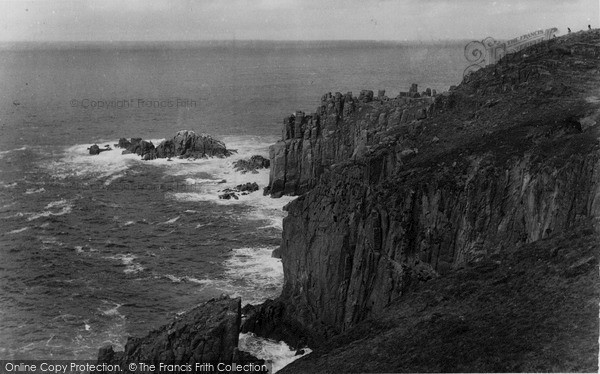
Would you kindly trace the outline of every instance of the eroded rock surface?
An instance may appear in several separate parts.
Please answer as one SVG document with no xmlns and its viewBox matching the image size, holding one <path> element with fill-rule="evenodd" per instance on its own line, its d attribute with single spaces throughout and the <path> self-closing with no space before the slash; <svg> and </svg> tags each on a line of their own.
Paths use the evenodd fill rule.
<svg viewBox="0 0 600 374">
<path fill-rule="evenodd" d="M 235 151 L 227 149 L 224 143 L 205 134 L 197 134 L 193 131 L 183 130 L 177 133 L 173 138 L 162 141 L 157 147 L 150 141 L 146 141 L 140 138 L 132 138 L 129 140 L 121 138 L 116 146 L 124 149 L 123 153 L 134 153 L 139 155 L 145 160 L 150 160 L 158 158 L 169 158 L 173 157 L 186 158 L 225 157 L 232 155 Z"/>
</svg>

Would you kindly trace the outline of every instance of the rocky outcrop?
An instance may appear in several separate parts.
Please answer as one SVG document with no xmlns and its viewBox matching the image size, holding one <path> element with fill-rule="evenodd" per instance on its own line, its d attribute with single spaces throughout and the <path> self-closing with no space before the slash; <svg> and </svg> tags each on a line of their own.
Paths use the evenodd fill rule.
<svg viewBox="0 0 600 374">
<path fill-rule="evenodd" d="M 101 148 L 96 144 L 93 145 L 88 148 L 88 150 L 90 155 L 97 155 L 101 153 L 102 152 L 111 150 L 110 146 L 108 145 L 106 145 L 103 149 Z"/>
<path fill-rule="evenodd" d="M 388 99 L 382 91 L 375 99 L 371 90 L 363 90 L 357 98 L 350 92 L 344 95 L 338 92 L 334 95 L 328 93 L 321 98 L 321 104 L 315 113 L 309 114 L 299 111 L 283 120 L 282 140 L 269 148 L 271 168 L 269 185 L 264 192 L 275 197 L 283 195 L 298 195 L 306 192 L 316 185 L 320 176 L 328 169 L 334 165 L 347 160 L 362 160 L 371 147 L 384 141 L 387 132 L 401 127 L 414 132 L 411 124 L 415 120 L 424 120 L 434 108 L 435 97 L 425 95 L 420 98 L 416 95 L 409 96 L 406 92 L 394 99 Z M 405 150 L 409 145 L 398 144 L 399 151 Z"/>
<path fill-rule="evenodd" d="M 406 95 L 387 101 L 374 98 L 371 92 L 362 92 L 358 99 L 349 94 L 325 95 L 315 115 L 298 112 L 284 120 L 283 139 L 270 148 L 271 167 L 270 190 L 271 195 L 294 194 L 302 195 L 287 206 L 288 216 L 284 219 L 281 252 L 285 278 L 282 296 L 248 320 L 249 328 L 273 334 L 265 317 L 276 314 L 278 320 L 307 335 L 316 344 L 335 336 L 384 311 L 400 297 L 421 284 L 475 264 L 491 255 L 575 229 L 583 219 L 600 216 L 600 169 L 598 75 L 600 64 L 592 48 L 574 48 L 582 42 L 600 45 L 600 33 L 592 32 L 539 44 L 469 76 L 454 90 L 431 98 L 414 88 Z M 571 53 L 556 52 L 565 49 Z"/>
<path fill-rule="evenodd" d="M 244 174 L 248 172 L 254 173 L 258 173 L 258 169 L 264 169 L 269 168 L 270 164 L 270 160 L 262 156 L 258 155 L 254 155 L 248 160 L 239 160 L 233 163 L 234 169 L 243 173 Z"/>
<path fill-rule="evenodd" d="M 145 160 L 150 160 L 158 158 L 169 158 L 173 157 L 186 158 L 227 157 L 236 152 L 233 150 L 228 150 L 223 142 L 215 139 L 208 135 L 203 134 L 199 135 L 192 131 L 182 130 L 177 133 L 173 138 L 162 141 L 156 148 L 152 142 L 143 140 L 140 138 L 131 138 L 130 142 L 126 138 L 121 138 L 116 146 L 124 149 L 123 154 L 132 153 L 139 155 Z"/>
<path fill-rule="evenodd" d="M 103 363 L 120 366 L 127 373 L 137 372 L 128 368 L 130 363 L 143 363 L 159 365 L 181 365 L 186 368 L 188 364 L 195 372 L 224 372 L 217 369 L 217 364 L 249 364 L 261 365 L 265 363 L 237 349 L 240 329 L 241 307 L 241 299 L 224 297 L 219 299 L 213 299 L 180 316 L 169 324 L 151 332 L 147 336 L 140 338 L 129 338 L 123 352 L 115 352 L 111 346 L 100 349 L 98 363 Z M 215 369 L 207 370 L 196 368 L 196 364 L 212 364 Z M 180 371 L 193 371 L 184 369 Z"/>
<path fill-rule="evenodd" d="M 250 182 L 238 185 L 234 188 L 227 188 L 218 192 L 223 192 L 219 196 L 220 199 L 224 199 L 228 200 L 234 198 L 232 199 L 238 200 L 239 198 L 238 194 L 246 195 L 255 191 L 258 191 L 259 187 L 256 182 Z"/>
</svg>

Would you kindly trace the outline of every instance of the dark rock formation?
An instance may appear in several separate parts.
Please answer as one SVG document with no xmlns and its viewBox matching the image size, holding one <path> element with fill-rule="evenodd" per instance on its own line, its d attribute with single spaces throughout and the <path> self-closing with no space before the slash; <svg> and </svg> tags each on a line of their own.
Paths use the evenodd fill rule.
<svg viewBox="0 0 600 374">
<path fill-rule="evenodd" d="M 191 131 L 183 130 L 185 131 L 180 131 L 170 140 L 173 142 L 175 149 L 175 155 L 182 158 L 222 157 L 227 157 L 234 153 L 232 150 L 227 150 L 224 143 L 211 137 L 208 135 L 198 135 Z"/>
<path fill-rule="evenodd" d="M 363 90 L 358 98 L 349 93 L 343 95 L 339 92 L 334 95 L 327 94 L 322 97 L 320 106 L 315 113 L 307 115 L 299 111 L 283 120 L 282 140 L 270 147 L 271 170 L 269 184 L 264 193 L 274 196 L 301 194 L 315 186 L 320 176 L 335 164 L 352 159 L 358 162 L 367 155 L 371 146 L 382 143 L 399 131 L 413 134 L 420 125 L 416 119 L 425 119 L 434 107 L 434 99 L 430 97 L 419 99 L 401 98 L 385 101 L 377 100 L 373 102 L 373 91 Z M 399 152 L 409 147 L 409 141 L 405 145 L 398 143 Z"/>
<path fill-rule="evenodd" d="M 123 138 L 119 140 L 118 146 L 125 149 L 122 154 L 134 153 L 141 156 L 145 160 L 151 160 L 157 158 L 168 158 L 172 157 L 187 158 L 222 157 L 228 157 L 236 151 L 226 149 L 225 143 L 215 139 L 208 135 L 199 135 L 192 131 L 182 130 L 177 133 L 173 138 L 162 141 L 156 148 L 152 142 L 143 140 L 140 138 L 131 138 L 131 142 Z"/>
<path fill-rule="evenodd" d="M 599 142 L 600 100 L 597 88 L 600 63 L 592 48 L 574 48 L 581 43 L 600 44 L 600 34 L 596 31 L 552 40 L 529 48 L 526 52 L 508 56 L 499 63 L 472 74 L 450 92 L 420 99 L 417 86 L 412 86 L 408 96 L 386 101 L 372 101 L 372 95 L 364 90 L 358 99 L 338 94 L 324 96 L 321 107 L 311 116 L 300 112 L 284 120 L 283 140 L 270 148 L 271 165 L 270 194 L 298 194 L 302 195 L 288 205 L 280 249 L 286 280 L 281 298 L 259 307 L 245 325 L 248 330 L 276 337 L 299 334 L 317 346 L 326 339 L 359 327 L 362 322 L 391 308 L 406 294 L 428 282 L 481 263 L 493 255 L 506 253 L 526 244 L 573 231 L 586 219 L 600 217 L 600 147 Z M 402 336 L 414 344 L 405 346 L 402 339 L 392 342 L 407 348 L 430 344 L 411 336 L 419 333 L 419 325 Z M 593 305 L 597 318 L 598 294 L 579 294 L 586 306 Z M 468 367 L 454 366 L 460 371 L 498 371 L 494 366 L 474 366 Z M 535 371 L 559 370 L 564 366 L 535 365 Z M 543 356 L 544 345 L 531 344 L 532 353 Z M 585 270 L 590 258 L 588 254 L 574 268 Z M 554 54 L 553 45 L 570 50 L 571 54 Z M 561 304 L 561 289 L 547 299 Z M 560 320 L 561 329 L 569 327 L 568 317 Z M 334 371 L 365 371 L 347 366 Z M 582 347 L 583 342 L 573 336 L 572 345 Z M 536 314 L 533 303 L 522 311 Z M 451 320 L 446 327 L 461 325 L 459 320 Z M 586 344 L 597 345 L 597 327 L 595 341 L 587 339 Z M 412 372 L 422 368 L 397 366 Z M 448 370 L 432 366 L 427 371 Z M 365 351 L 372 347 L 356 343 Z M 453 342 L 460 347 L 459 334 Z M 388 359 L 402 361 L 401 355 Z"/>
<path fill-rule="evenodd" d="M 131 144 L 132 143 L 125 138 L 120 138 L 118 144 L 115 144 L 116 147 L 127 149 Z"/>
<path fill-rule="evenodd" d="M 270 160 L 262 156 L 258 155 L 254 155 L 248 160 L 239 160 L 234 163 L 234 169 L 243 173 L 251 172 L 254 173 L 258 173 L 257 169 L 269 168 L 270 164 Z"/>
<path fill-rule="evenodd" d="M 197 364 L 214 364 L 215 370 L 201 372 L 219 372 L 216 367 L 220 363 L 229 364 L 233 363 L 242 364 L 250 363 L 261 364 L 265 363 L 248 354 L 239 352 L 237 348 L 240 328 L 241 308 L 241 300 L 224 297 L 219 299 L 213 299 L 195 308 L 179 317 L 169 324 L 151 332 L 143 338 L 129 338 L 125 346 L 124 352 L 114 352 L 111 346 L 100 349 L 98 363 L 117 364 L 130 374 L 128 363 L 143 363 L 159 365 L 160 363 L 168 365 L 191 365 L 192 369 Z"/>
<path fill-rule="evenodd" d="M 110 146 L 106 145 L 103 149 L 101 148 L 96 144 L 93 145 L 88 148 L 88 150 L 90 155 L 97 155 L 101 153 L 102 152 L 111 150 Z"/>
<path fill-rule="evenodd" d="M 280 341 L 284 341 L 293 348 L 302 348 L 308 345 L 313 346 L 319 343 L 308 330 L 299 323 L 291 309 L 286 307 L 281 301 L 268 300 L 259 306 L 247 305 L 243 308 L 242 313 L 244 317 L 241 328 L 241 333 L 252 332 L 260 336 L 268 337 Z"/>
<path fill-rule="evenodd" d="M 228 200 L 232 198 L 238 200 L 239 198 L 238 193 L 241 193 L 242 195 L 246 195 L 252 192 L 259 190 L 259 185 L 255 182 L 251 182 L 253 183 L 247 182 L 249 183 L 237 185 L 235 188 L 228 188 L 219 192 L 224 192 L 219 195 L 219 198 Z"/>
<path fill-rule="evenodd" d="M 257 183 L 255 182 L 251 182 L 253 183 L 247 182 L 249 183 L 237 185 L 236 188 L 238 191 L 243 192 L 251 192 L 258 191 L 259 187 Z"/>
</svg>

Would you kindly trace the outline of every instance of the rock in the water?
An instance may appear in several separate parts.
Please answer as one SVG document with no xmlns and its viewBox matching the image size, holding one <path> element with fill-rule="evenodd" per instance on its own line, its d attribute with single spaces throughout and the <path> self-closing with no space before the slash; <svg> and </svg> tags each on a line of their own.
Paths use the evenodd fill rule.
<svg viewBox="0 0 600 374">
<path fill-rule="evenodd" d="M 234 151 L 227 150 L 224 143 L 211 137 L 210 135 L 197 135 L 194 131 L 182 130 L 177 133 L 173 138 L 172 141 L 175 147 L 175 154 L 182 158 L 224 157 L 229 157 Z"/>
<path fill-rule="evenodd" d="M 92 155 L 98 155 L 101 151 L 99 146 L 95 144 L 88 148 L 89 150 L 89 154 Z"/>
<path fill-rule="evenodd" d="M 102 152 L 111 150 L 110 146 L 108 145 L 105 146 L 105 148 L 101 148 L 96 144 L 93 145 L 88 148 L 88 150 L 90 155 L 97 155 L 101 153 Z"/>
<path fill-rule="evenodd" d="M 270 160 L 262 156 L 258 155 L 254 155 L 248 160 L 239 160 L 234 163 L 234 169 L 243 173 L 249 172 L 256 173 L 258 169 L 269 168 L 270 164 Z"/>
<path fill-rule="evenodd" d="M 259 190 L 259 185 L 255 182 L 247 182 L 249 183 L 237 185 L 235 188 L 227 188 L 219 192 L 224 192 L 218 196 L 221 199 L 226 199 L 224 200 L 234 199 L 239 200 L 238 193 L 245 195 Z"/>
<path fill-rule="evenodd" d="M 235 190 L 229 189 L 225 189 L 227 190 L 223 190 L 224 193 L 219 195 L 219 199 L 229 200 L 232 199 L 239 200 L 239 198 Z"/>
<path fill-rule="evenodd" d="M 120 138 L 118 143 L 117 146 L 117 147 L 127 149 L 131 144 L 132 143 L 125 138 Z"/>
<path fill-rule="evenodd" d="M 169 158 L 173 157 L 188 158 L 223 157 L 229 156 L 236 152 L 233 150 L 228 150 L 224 143 L 211 137 L 210 135 L 199 135 L 192 131 L 183 130 L 177 133 L 173 138 L 162 141 L 156 148 L 152 142 L 144 140 L 141 138 L 131 138 L 131 142 L 124 138 L 119 139 L 118 147 L 124 148 L 122 154 L 134 153 L 141 156 L 145 160 L 152 160 L 158 158 Z"/>
<path fill-rule="evenodd" d="M 250 192 L 258 191 L 259 187 L 257 183 L 255 182 L 251 182 L 253 183 L 247 182 L 249 183 L 237 185 L 236 188 L 237 190 L 241 192 L 245 191 Z"/>
<path fill-rule="evenodd" d="M 175 144 L 172 139 L 170 140 L 165 140 L 160 143 L 156 148 L 156 154 L 157 158 L 169 158 L 177 156 Z"/>
</svg>

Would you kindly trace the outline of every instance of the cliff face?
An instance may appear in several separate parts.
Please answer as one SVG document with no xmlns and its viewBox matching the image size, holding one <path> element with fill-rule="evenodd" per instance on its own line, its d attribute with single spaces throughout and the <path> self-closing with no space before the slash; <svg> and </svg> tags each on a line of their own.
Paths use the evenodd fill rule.
<svg viewBox="0 0 600 374">
<path fill-rule="evenodd" d="M 288 215 L 284 220 L 281 253 L 285 277 L 284 291 L 278 301 L 288 312 L 283 321 L 295 320 L 316 342 L 342 332 L 384 309 L 415 285 L 476 263 L 485 257 L 570 230 L 583 219 L 600 216 L 599 109 L 600 33 L 593 31 L 556 39 L 507 58 L 466 78 L 458 88 L 436 97 L 369 100 L 348 95 L 325 96 L 315 115 L 305 116 L 299 113 L 284 120 L 283 140 L 271 148 L 271 169 L 270 191 L 275 197 L 284 194 L 304 194 L 287 206 Z M 253 326 L 267 335 L 272 334 L 274 327 L 257 326 Z"/>
<path fill-rule="evenodd" d="M 598 372 L 598 309 L 599 293 L 598 256 L 600 252 L 600 237 L 590 226 L 590 222 L 585 220 L 571 230 L 490 256 L 480 262 L 423 284 L 414 290 L 407 292 L 380 313 L 359 323 L 327 341 L 308 355 L 284 368 L 281 373 L 336 373 L 459 372 Z"/>
<path fill-rule="evenodd" d="M 298 195 L 306 192 L 316 185 L 321 174 L 333 165 L 346 160 L 363 158 L 371 145 L 380 143 L 383 139 L 380 135 L 388 129 L 407 124 L 416 119 L 424 119 L 433 107 L 435 93 L 429 89 L 421 94 L 416 92 L 417 88 L 414 84 L 410 91 L 394 99 L 388 98 L 382 90 L 375 98 L 372 91 L 364 90 L 357 98 L 350 93 L 343 95 L 339 92 L 334 95 L 328 93 L 321 98 L 321 104 L 315 113 L 307 115 L 299 110 L 283 120 L 282 140 L 270 147 L 271 171 L 269 185 L 265 192 L 277 197 L 286 194 Z"/>
</svg>

